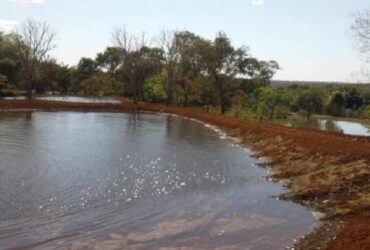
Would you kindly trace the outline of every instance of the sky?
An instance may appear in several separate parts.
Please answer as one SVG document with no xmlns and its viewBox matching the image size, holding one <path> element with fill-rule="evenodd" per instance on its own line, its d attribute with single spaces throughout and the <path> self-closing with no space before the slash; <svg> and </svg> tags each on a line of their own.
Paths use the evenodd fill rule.
<svg viewBox="0 0 370 250">
<path fill-rule="evenodd" d="M 214 38 L 218 31 L 226 32 L 235 46 L 249 46 L 252 56 L 265 60 L 276 60 L 282 68 L 276 75 L 274 79 L 283 80 L 328 81 L 355 82 L 364 79 L 360 73 L 365 64 L 356 49 L 350 29 L 354 13 L 370 7 L 370 0 L 0 0 L 0 30 L 10 32 L 15 26 L 28 18 L 48 22 L 57 32 L 57 48 L 51 53 L 58 61 L 71 66 L 77 64 L 81 57 L 95 57 L 96 53 L 103 51 L 107 46 L 111 46 L 111 32 L 116 27 L 125 27 L 130 31 L 140 33 L 144 31 L 149 36 L 156 36 L 162 29 L 177 30 L 188 30 L 209 39 Z"/>
</svg>

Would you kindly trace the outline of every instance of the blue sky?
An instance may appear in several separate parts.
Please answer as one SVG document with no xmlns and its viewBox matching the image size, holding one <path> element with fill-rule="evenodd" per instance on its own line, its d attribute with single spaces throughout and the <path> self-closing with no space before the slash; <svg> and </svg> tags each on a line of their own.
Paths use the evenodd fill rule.
<svg viewBox="0 0 370 250">
<path fill-rule="evenodd" d="M 132 32 L 138 32 L 145 31 L 148 35 L 153 36 L 163 29 L 186 29 L 210 39 L 220 30 L 225 31 L 236 46 L 246 45 L 251 48 L 251 54 L 262 59 L 273 59 L 278 61 L 283 69 L 276 75 L 275 79 L 288 80 L 345 81 L 357 81 L 363 64 L 361 58 L 354 48 L 350 30 L 353 13 L 370 7 L 370 0 L 0 0 L 0 29 L 7 30 L 28 18 L 48 22 L 58 33 L 57 48 L 52 53 L 59 61 L 71 65 L 76 64 L 81 56 L 94 57 L 96 53 L 102 51 L 106 46 L 111 45 L 110 38 L 111 31 L 115 27 L 124 26 Z"/>
</svg>

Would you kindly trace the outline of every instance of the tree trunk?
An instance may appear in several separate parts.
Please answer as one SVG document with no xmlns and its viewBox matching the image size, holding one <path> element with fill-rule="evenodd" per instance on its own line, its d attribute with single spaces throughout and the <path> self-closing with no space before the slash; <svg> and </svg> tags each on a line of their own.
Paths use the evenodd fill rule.
<svg viewBox="0 0 370 250">
<path fill-rule="evenodd" d="M 224 96 L 224 90 L 223 86 L 222 81 L 218 76 L 216 72 L 213 72 L 213 76 L 216 84 L 218 87 L 219 91 L 220 103 L 221 109 L 221 113 L 223 116 L 226 112 L 227 107 L 226 106 L 226 102 Z"/>
<path fill-rule="evenodd" d="M 172 80 L 168 79 L 167 82 L 167 105 L 169 105 L 173 104 L 173 93 Z"/>
<path fill-rule="evenodd" d="M 27 100 L 32 100 L 32 91 L 33 81 L 33 77 L 31 76 L 29 76 L 27 82 Z"/>
<path fill-rule="evenodd" d="M 167 105 L 169 105 L 173 104 L 174 94 L 174 73 L 172 69 L 172 68 L 171 64 L 168 68 L 167 77 Z"/>
<path fill-rule="evenodd" d="M 188 107 L 188 96 L 187 91 L 185 91 L 184 98 L 184 107 Z"/>
<path fill-rule="evenodd" d="M 224 91 L 222 83 L 219 84 L 220 97 L 221 113 L 223 115 L 225 114 L 227 110 L 225 97 L 224 96 Z"/>
</svg>

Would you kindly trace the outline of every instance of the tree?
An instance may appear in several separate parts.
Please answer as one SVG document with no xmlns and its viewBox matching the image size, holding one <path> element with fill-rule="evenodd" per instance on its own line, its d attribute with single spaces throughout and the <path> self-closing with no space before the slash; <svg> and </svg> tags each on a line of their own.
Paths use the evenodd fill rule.
<svg viewBox="0 0 370 250">
<path fill-rule="evenodd" d="M 47 61 L 40 63 L 36 71 L 34 83 L 34 88 L 36 92 L 36 93 L 41 94 L 39 93 L 44 93 L 47 91 L 54 91 L 57 89 L 58 81 L 57 77 L 57 73 L 59 69 L 59 66 L 55 60 L 47 60 Z"/>
<path fill-rule="evenodd" d="M 176 70 L 179 59 L 178 46 L 177 47 L 176 33 L 172 31 L 167 31 L 165 30 L 160 33 L 159 38 L 159 45 L 163 52 L 163 59 L 164 57 L 163 63 L 165 74 L 165 88 L 167 95 L 167 105 L 173 104 L 176 89 L 175 82 L 176 74 Z"/>
<path fill-rule="evenodd" d="M 323 106 L 324 100 L 324 91 L 322 88 L 314 86 L 309 86 L 309 87 L 301 92 L 298 97 L 298 101 L 297 103 L 300 108 L 306 112 L 306 117 L 308 121 L 309 119 L 314 112 L 320 112 Z"/>
<path fill-rule="evenodd" d="M 258 89 L 257 94 L 258 103 L 257 110 L 257 114 L 259 117 L 259 119 L 267 118 L 271 121 L 276 115 L 276 110 L 282 110 L 281 106 L 282 107 L 287 107 L 289 104 L 289 99 L 285 92 L 284 93 L 283 89 L 272 87 L 265 87 Z M 287 110 L 286 113 L 288 112 Z"/>
<path fill-rule="evenodd" d="M 97 96 L 101 97 L 112 93 L 117 91 L 117 88 L 118 84 L 113 77 L 109 76 L 108 74 L 102 73 L 101 72 L 93 75 L 89 78 L 85 80 L 81 83 L 81 87 L 84 94 L 84 95 L 91 96 Z"/>
<path fill-rule="evenodd" d="M 178 67 L 178 75 L 176 81 L 178 88 L 182 95 L 182 96 L 177 99 L 181 99 L 184 106 L 187 106 L 193 97 L 190 95 L 194 95 L 196 86 L 199 82 L 195 81 L 200 77 L 202 71 L 205 71 L 206 69 L 203 59 L 204 48 L 207 48 L 208 42 L 193 33 L 186 31 L 182 32 L 177 32 L 175 36 L 177 50 L 179 55 L 177 69 Z"/>
<path fill-rule="evenodd" d="M 232 46 L 230 41 L 228 37 L 224 33 L 220 32 L 217 36 L 213 42 L 209 42 L 207 46 L 204 46 L 203 51 L 203 59 L 205 62 L 207 72 L 213 79 L 214 83 L 219 95 L 221 109 L 221 113 L 224 114 L 230 106 L 231 102 L 230 79 L 236 76 L 240 71 L 240 67 L 241 63 L 247 55 L 247 48 L 242 48 L 236 49 Z"/>
<path fill-rule="evenodd" d="M 19 66 L 15 60 L 13 59 L 15 58 L 5 58 L 1 59 L 0 57 L 0 74 L 2 74 L 8 78 L 9 82 L 15 82 L 18 76 L 17 75 L 19 71 Z"/>
<path fill-rule="evenodd" d="M 132 93 L 134 102 L 136 104 L 143 99 L 143 87 L 145 79 L 158 73 L 162 69 L 163 51 L 158 48 L 151 48 L 143 33 L 141 38 L 126 31 L 126 28 L 115 29 L 112 35 L 112 40 L 115 46 L 121 48 L 122 54 L 122 63 L 120 71 L 124 79 L 130 83 Z"/>
<path fill-rule="evenodd" d="M 5 87 L 6 87 L 7 81 L 7 77 L 1 74 L 0 75 L 0 97 L 2 94 L 2 92 Z"/>
<path fill-rule="evenodd" d="M 328 111 L 331 115 L 338 116 L 342 115 L 343 112 L 346 104 L 346 100 L 344 95 L 343 92 L 339 91 L 336 91 L 331 95 L 328 106 Z"/>
<path fill-rule="evenodd" d="M 167 98 L 165 89 L 161 81 L 161 77 L 160 75 L 156 75 L 145 80 L 145 82 L 143 88 L 143 96 L 145 101 L 150 102 L 156 103 L 160 102 L 164 102 Z"/>
<path fill-rule="evenodd" d="M 362 12 L 358 12 L 355 16 L 355 19 L 351 26 L 354 36 L 355 39 L 358 44 L 359 51 L 369 58 L 370 54 L 370 9 L 367 9 Z"/>
<path fill-rule="evenodd" d="M 58 88 L 59 92 L 63 94 L 67 94 L 69 91 L 72 85 L 72 81 L 73 69 L 68 68 L 68 66 L 60 65 L 56 75 L 58 83 Z"/>
<path fill-rule="evenodd" d="M 200 105 L 205 106 L 206 110 L 208 111 L 210 110 L 210 106 L 216 105 L 217 95 L 217 94 L 214 90 L 214 85 L 212 81 L 213 80 L 206 76 L 198 76 L 194 81 L 194 93 L 196 93 L 196 98 L 192 98 L 196 100 L 197 100 L 197 104 Z"/>
<path fill-rule="evenodd" d="M 37 69 L 43 61 L 44 62 L 48 57 L 48 53 L 55 48 L 54 40 L 55 41 L 56 34 L 50 27 L 47 23 L 43 22 L 39 22 L 29 19 L 20 25 L 15 32 L 14 35 L 15 48 L 17 56 L 23 70 L 27 83 L 27 97 L 30 101 L 32 98 L 33 85 L 35 80 L 36 72 Z"/>
<path fill-rule="evenodd" d="M 99 53 L 96 58 L 96 64 L 98 68 L 109 74 L 114 78 L 115 74 L 119 67 L 122 63 L 122 56 L 123 52 L 121 48 L 117 47 L 108 47 L 103 53 Z"/>
<path fill-rule="evenodd" d="M 268 85 L 275 74 L 277 70 L 281 69 L 280 68 L 279 64 L 275 61 L 271 60 L 272 61 L 259 61 L 258 64 L 258 74 L 257 78 L 258 78 L 262 86 L 266 86 Z"/>
<path fill-rule="evenodd" d="M 356 89 L 357 88 L 352 88 L 352 89 L 346 92 L 345 95 L 345 105 L 347 109 L 351 109 L 356 110 L 360 109 L 364 104 L 364 99 Z"/>
<path fill-rule="evenodd" d="M 3 35 L 0 31 L 0 74 L 1 74 L 7 77 L 9 83 L 15 84 L 18 79 L 18 77 L 20 69 L 16 54 L 15 55 L 15 50 L 14 43 L 9 35 L 7 36 Z"/>
<path fill-rule="evenodd" d="M 77 66 L 76 73 L 75 71 L 76 76 L 81 82 L 89 78 L 94 74 L 98 72 L 98 70 L 97 65 L 93 59 L 89 58 L 81 58 Z"/>
</svg>

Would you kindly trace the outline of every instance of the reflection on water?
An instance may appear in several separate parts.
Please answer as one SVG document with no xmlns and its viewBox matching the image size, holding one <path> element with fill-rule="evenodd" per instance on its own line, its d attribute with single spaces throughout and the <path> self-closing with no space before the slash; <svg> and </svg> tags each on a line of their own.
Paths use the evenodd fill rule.
<svg viewBox="0 0 370 250">
<path fill-rule="evenodd" d="M 287 123 L 287 125 L 291 126 L 300 127 L 304 127 L 315 128 L 323 130 L 331 131 L 350 135 L 363 136 L 370 136 L 370 126 L 368 125 L 356 122 L 344 121 L 337 120 L 315 119 L 311 119 L 307 121 L 306 120 L 304 121 L 292 120 Z"/>
<path fill-rule="evenodd" d="M 178 117 L 148 114 L 135 115 L 127 114 L 83 113 L 63 112 L 59 113 L 36 112 L 32 113 L 0 113 L 0 248 L 10 249 L 22 247 L 61 248 L 141 249 L 184 246 L 205 249 L 224 247 L 228 249 L 280 249 L 290 245 L 295 237 L 307 233 L 315 224 L 311 213 L 304 208 L 289 202 L 280 201 L 268 197 L 282 192 L 279 184 L 267 182 L 261 178 L 267 174 L 265 170 L 256 166 L 258 160 L 251 158 L 249 153 L 228 139 L 222 140 L 217 133 L 199 123 Z"/>
<path fill-rule="evenodd" d="M 116 99 L 107 97 L 88 97 L 68 96 L 37 96 L 33 99 L 39 100 L 54 101 L 71 102 L 90 103 L 106 103 L 115 104 L 120 103 L 120 101 Z M 24 100 L 27 98 L 22 96 L 23 97 L 8 97 L 2 99 L 9 100 Z"/>
</svg>

